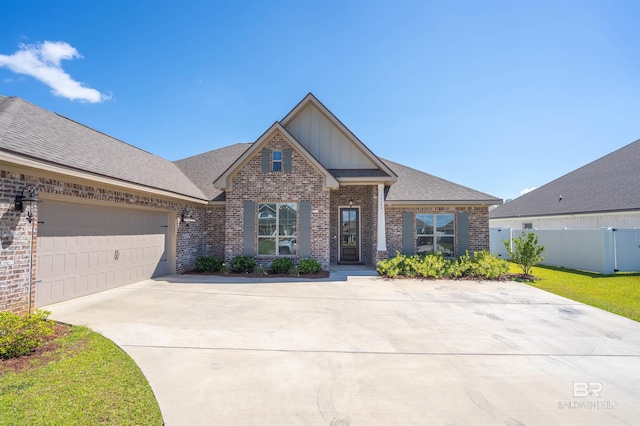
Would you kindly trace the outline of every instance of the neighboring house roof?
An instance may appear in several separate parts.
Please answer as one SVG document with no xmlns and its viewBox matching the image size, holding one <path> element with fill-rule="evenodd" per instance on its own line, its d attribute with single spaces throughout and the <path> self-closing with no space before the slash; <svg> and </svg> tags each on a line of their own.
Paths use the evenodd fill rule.
<svg viewBox="0 0 640 426">
<path fill-rule="evenodd" d="M 65 170 L 70 169 L 140 185 L 202 200 L 208 199 L 197 186 L 172 162 L 159 157 L 62 116 L 29 103 L 19 98 L 0 96 L 0 151 L 55 166 L 62 166 Z"/>
<path fill-rule="evenodd" d="M 206 196 L 208 200 L 215 201 L 225 201 L 224 191 L 214 187 L 213 181 L 221 175 L 246 151 L 253 145 L 250 143 L 239 143 L 232 145 L 180 160 L 174 162 L 200 189 Z"/>
<path fill-rule="evenodd" d="M 386 203 L 397 204 L 435 204 L 439 203 L 490 204 L 500 204 L 502 200 L 491 195 L 474 190 L 469 188 L 394 162 L 389 160 L 382 159 L 398 176 L 397 181 L 389 188 L 386 199 Z"/>
<path fill-rule="evenodd" d="M 635 210 L 640 210 L 640 139 L 634 142 L 513 200 L 491 211 L 490 218 L 524 217 Z"/>
</svg>

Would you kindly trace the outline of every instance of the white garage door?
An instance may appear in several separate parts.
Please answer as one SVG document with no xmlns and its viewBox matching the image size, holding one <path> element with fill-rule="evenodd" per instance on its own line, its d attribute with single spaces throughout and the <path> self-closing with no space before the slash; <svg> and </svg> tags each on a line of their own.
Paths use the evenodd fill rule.
<svg viewBox="0 0 640 426">
<path fill-rule="evenodd" d="M 45 201 L 38 205 L 38 220 L 36 298 L 36 306 L 42 306 L 150 278 L 167 274 L 167 237 L 168 213 L 152 211 Z"/>
</svg>

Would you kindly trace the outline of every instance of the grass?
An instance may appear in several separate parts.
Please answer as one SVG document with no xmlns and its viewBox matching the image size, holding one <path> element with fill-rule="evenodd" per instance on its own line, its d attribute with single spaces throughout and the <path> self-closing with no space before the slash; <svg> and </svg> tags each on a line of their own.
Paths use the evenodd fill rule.
<svg viewBox="0 0 640 426">
<path fill-rule="evenodd" d="M 640 322 L 640 273 L 620 273 L 612 275 L 607 275 L 561 268 L 542 266 L 532 268 L 532 274 L 537 278 L 532 282 L 526 282 L 531 286 L 611 312 Z M 511 264 L 511 273 L 522 272 L 516 265 Z"/>
<path fill-rule="evenodd" d="M 132 359 L 112 342 L 87 328 L 73 326 L 69 332 L 55 341 L 58 347 L 52 352 L 33 357 L 26 368 L 15 371 L 0 365 L 0 425 L 34 424 L 43 425 L 77 425 L 100 424 L 137 425 L 161 425 L 163 421 L 157 402 L 146 379 Z"/>
</svg>

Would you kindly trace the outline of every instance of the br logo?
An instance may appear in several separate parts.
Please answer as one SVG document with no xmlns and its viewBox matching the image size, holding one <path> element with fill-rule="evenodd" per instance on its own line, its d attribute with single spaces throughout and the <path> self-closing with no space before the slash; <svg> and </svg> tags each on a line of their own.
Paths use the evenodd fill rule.
<svg viewBox="0 0 640 426">
<path fill-rule="evenodd" d="M 579 398 L 584 398 L 589 396 L 593 396 L 599 398 L 602 396 L 600 394 L 603 388 L 602 383 L 596 382 L 573 382 L 573 396 Z"/>
</svg>

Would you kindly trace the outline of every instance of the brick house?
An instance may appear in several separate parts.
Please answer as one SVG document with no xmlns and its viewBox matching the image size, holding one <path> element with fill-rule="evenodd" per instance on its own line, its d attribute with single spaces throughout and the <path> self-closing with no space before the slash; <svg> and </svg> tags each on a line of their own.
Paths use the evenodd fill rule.
<svg viewBox="0 0 640 426">
<path fill-rule="evenodd" d="M 317 259 L 326 270 L 334 263 L 356 263 L 371 264 L 398 251 L 408 253 L 440 251 L 449 256 L 489 248 L 488 207 L 502 200 L 376 156 L 314 96 L 310 93 L 281 120 L 276 122 L 253 143 L 232 145 L 173 163 L 18 98 L 0 96 L 0 309 L 18 312 L 153 277 L 189 271 L 201 255 L 216 255 L 228 261 L 237 254 L 253 255 L 264 267 L 279 256 Z M 36 204 L 32 213 L 16 210 L 16 197 L 30 187 L 42 202 Z"/>
</svg>

